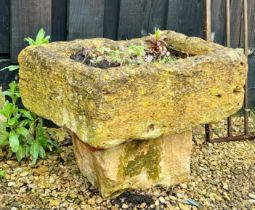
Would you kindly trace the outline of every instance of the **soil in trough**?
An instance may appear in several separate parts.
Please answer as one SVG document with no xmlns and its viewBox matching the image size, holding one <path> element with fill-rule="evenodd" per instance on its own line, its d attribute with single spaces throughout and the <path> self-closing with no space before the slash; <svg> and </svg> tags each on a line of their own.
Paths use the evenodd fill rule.
<svg viewBox="0 0 255 210">
<path fill-rule="evenodd" d="M 126 65 L 130 65 L 134 66 L 149 63 L 155 62 L 170 63 L 178 59 L 183 58 L 189 57 L 189 55 L 172 49 L 165 46 L 162 47 L 157 50 L 149 48 L 149 47 L 141 45 L 129 45 L 128 47 L 116 49 L 109 48 L 103 47 L 83 47 L 82 49 L 70 56 L 70 58 L 74 60 L 82 63 L 89 66 L 105 69 L 115 67 Z"/>
</svg>

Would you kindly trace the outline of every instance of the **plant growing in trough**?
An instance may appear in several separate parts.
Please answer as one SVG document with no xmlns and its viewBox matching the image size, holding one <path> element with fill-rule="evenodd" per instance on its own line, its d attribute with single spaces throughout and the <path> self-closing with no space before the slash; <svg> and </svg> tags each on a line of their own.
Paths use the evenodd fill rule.
<svg viewBox="0 0 255 210">
<path fill-rule="evenodd" d="M 89 48 L 85 47 L 82 50 L 71 56 L 72 59 L 79 61 L 87 65 L 95 67 L 104 68 L 115 67 L 125 65 L 139 65 L 144 63 L 148 63 L 156 61 L 165 63 L 174 61 L 176 59 L 171 54 L 167 47 L 167 43 L 165 41 L 166 37 L 163 35 L 161 35 L 161 31 L 159 29 L 155 29 L 155 33 L 153 36 L 146 40 L 145 45 L 141 44 L 137 45 L 138 44 L 131 44 L 126 47 L 121 47 L 116 49 L 112 49 L 107 47 L 93 47 Z"/>
<path fill-rule="evenodd" d="M 166 36 L 162 35 L 160 29 L 156 28 L 155 29 L 155 33 L 152 37 L 151 39 L 147 39 L 146 42 L 148 46 L 149 51 L 151 51 L 151 53 L 156 54 L 157 58 L 160 58 L 164 56 L 169 56 L 170 54 L 167 48 L 167 44 L 165 40 L 166 40 Z"/>
<path fill-rule="evenodd" d="M 27 41 L 30 46 L 32 45 L 36 45 L 37 47 L 37 45 L 48 44 L 50 41 L 50 37 L 48 34 L 46 37 L 46 33 L 44 29 L 42 27 L 37 34 L 36 38 L 35 40 L 29 37 L 25 38 L 24 41 Z"/>
</svg>

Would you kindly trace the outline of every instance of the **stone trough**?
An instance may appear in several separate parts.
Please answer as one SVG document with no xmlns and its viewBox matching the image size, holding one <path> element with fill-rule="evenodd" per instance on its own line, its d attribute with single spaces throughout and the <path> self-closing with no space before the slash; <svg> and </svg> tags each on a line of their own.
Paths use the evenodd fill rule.
<svg viewBox="0 0 255 210">
<path fill-rule="evenodd" d="M 241 49 L 231 49 L 194 37 L 190 37 L 171 31 L 164 31 L 163 34 L 167 36 L 166 42 L 168 46 L 181 54 L 190 55 L 186 58 L 177 60 L 168 64 L 160 63 L 152 63 L 135 66 L 124 66 L 102 69 L 88 66 L 71 59 L 70 56 L 85 47 L 97 47 L 104 46 L 116 48 L 133 44 L 144 44 L 147 37 L 125 41 L 115 41 L 100 38 L 53 43 L 36 47 L 28 47 L 19 54 L 20 73 L 20 89 L 23 103 L 25 107 L 39 115 L 69 129 L 73 134 L 74 149 L 78 164 L 82 172 L 92 184 L 98 187 L 103 197 L 110 197 L 115 196 L 127 189 L 134 188 L 147 188 L 159 184 L 167 186 L 188 180 L 192 139 L 191 130 L 198 125 L 218 121 L 232 115 L 242 107 L 244 92 L 243 88 L 247 73 L 247 60 Z"/>
</svg>

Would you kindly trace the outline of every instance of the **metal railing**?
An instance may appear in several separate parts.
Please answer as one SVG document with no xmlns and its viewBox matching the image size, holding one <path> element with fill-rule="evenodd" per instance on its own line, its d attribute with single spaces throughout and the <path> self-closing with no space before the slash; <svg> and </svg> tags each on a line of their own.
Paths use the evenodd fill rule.
<svg viewBox="0 0 255 210">
<path fill-rule="evenodd" d="M 250 132 L 249 129 L 249 123 L 248 116 L 249 118 L 248 97 L 248 80 L 247 78 L 244 88 L 245 91 L 244 96 L 244 129 L 243 134 L 239 135 L 233 136 L 232 127 L 232 118 L 230 117 L 227 118 L 227 135 L 226 137 L 218 138 L 213 138 L 212 128 L 212 124 L 206 124 L 205 127 L 205 137 L 207 142 L 215 143 L 218 142 L 241 141 L 239 140 L 251 140 L 255 139 L 255 133 Z M 242 0 L 243 2 L 243 42 L 244 53 L 247 57 L 248 59 L 248 11 L 247 0 Z M 212 24 L 211 15 L 211 0 L 204 0 L 205 2 L 205 9 L 204 7 L 205 15 L 205 22 L 204 20 L 205 30 L 204 37 L 207 41 L 211 41 L 211 22 Z M 231 37 L 230 28 L 230 0 L 225 0 L 225 4 L 226 12 L 225 10 L 226 20 L 226 46 L 231 48 L 230 43 L 230 35 Z"/>
</svg>

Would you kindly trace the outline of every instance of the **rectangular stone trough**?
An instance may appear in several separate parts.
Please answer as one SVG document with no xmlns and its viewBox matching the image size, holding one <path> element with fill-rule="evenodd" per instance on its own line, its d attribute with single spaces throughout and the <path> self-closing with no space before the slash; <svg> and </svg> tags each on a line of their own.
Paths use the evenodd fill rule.
<svg viewBox="0 0 255 210">
<path fill-rule="evenodd" d="M 21 95 L 24 106 L 39 115 L 69 129 L 73 132 L 73 139 L 78 163 L 82 171 L 89 179 L 93 183 L 100 188 L 103 196 L 110 196 L 127 188 L 151 186 L 159 183 L 167 185 L 181 182 L 175 177 L 185 177 L 182 182 L 189 177 L 181 174 L 189 174 L 189 155 L 183 155 L 183 164 L 176 165 L 175 161 L 180 155 L 182 144 L 187 144 L 186 154 L 190 154 L 191 137 L 178 137 L 179 141 L 175 140 L 175 136 L 184 135 L 200 124 L 215 122 L 234 114 L 242 107 L 244 91 L 243 87 L 245 83 L 247 72 L 247 60 L 240 49 L 231 49 L 194 37 L 190 37 L 171 31 L 162 32 L 167 37 L 166 42 L 169 48 L 180 54 L 189 56 L 184 59 L 180 59 L 166 64 L 157 62 L 134 66 L 124 66 L 102 69 L 85 65 L 69 58 L 84 47 L 100 47 L 104 46 L 115 48 L 136 44 L 144 44 L 147 37 L 125 41 L 114 41 L 102 38 L 96 39 L 77 40 L 68 42 L 58 42 L 35 47 L 27 47 L 19 55 L 20 72 L 19 70 Z M 132 160 L 144 165 L 144 169 L 134 164 L 134 172 L 126 166 L 132 164 Z M 146 167 L 145 162 L 153 164 L 153 169 Z M 155 156 L 146 154 L 150 151 L 155 152 Z M 104 162 L 110 169 L 103 168 Z M 112 186 L 111 190 L 107 190 L 106 186 Z M 169 158 L 167 154 L 171 154 L 172 162 Z M 136 155 L 133 151 L 140 151 Z M 116 164 L 112 162 L 115 158 Z"/>
</svg>

